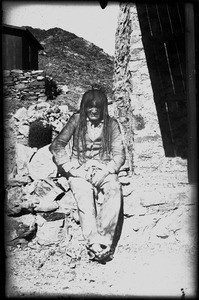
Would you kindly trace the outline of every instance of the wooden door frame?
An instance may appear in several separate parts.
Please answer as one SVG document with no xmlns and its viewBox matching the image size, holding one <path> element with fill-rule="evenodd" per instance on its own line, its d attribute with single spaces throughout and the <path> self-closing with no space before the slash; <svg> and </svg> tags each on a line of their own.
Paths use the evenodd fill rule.
<svg viewBox="0 0 199 300">
<path fill-rule="evenodd" d="M 196 95 L 198 87 L 196 83 L 196 41 L 195 29 L 196 17 L 194 11 L 194 3 L 185 3 L 185 21 L 186 53 L 186 74 L 187 96 L 187 110 L 188 126 L 187 131 L 188 129 L 188 179 L 190 184 L 197 184 L 197 164 L 198 160 L 197 149 L 197 108 Z"/>
</svg>

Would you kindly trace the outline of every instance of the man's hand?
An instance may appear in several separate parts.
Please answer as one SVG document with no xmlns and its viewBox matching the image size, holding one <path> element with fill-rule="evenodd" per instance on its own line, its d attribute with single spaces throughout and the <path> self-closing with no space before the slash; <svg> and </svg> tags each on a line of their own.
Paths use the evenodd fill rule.
<svg viewBox="0 0 199 300">
<path fill-rule="evenodd" d="M 63 163 L 62 167 L 66 173 L 70 173 L 72 176 L 77 177 L 85 177 L 86 173 L 84 169 L 84 168 L 83 164 L 81 167 L 77 162 L 68 162 L 64 164 Z"/>
<path fill-rule="evenodd" d="M 90 160 L 88 161 L 84 164 L 85 171 L 86 170 L 88 170 L 93 167 L 95 168 L 102 169 L 104 168 L 104 164 L 103 164 L 100 162 L 96 160 Z"/>
<path fill-rule="evenodd" d="M 109 172 L 107 168 L 105 167 L 102 168 L 104 169 L 97 169 L 94 176 L 93 176 L 91 180 L 92 184 L 96 187 L 98 187 L 103 183 L 104 179 L 108 176 Z"/>
<path fill-rule="evenodd" d="M 71 168 L 69 171 L 70 174 L 75 177 L 80 177 L 84 178 L 86 177 L 86 173 L 87 173 L 84 168 L 84 166 L 80 166 L 82 167 L 75 168 Z"/>
</svg>

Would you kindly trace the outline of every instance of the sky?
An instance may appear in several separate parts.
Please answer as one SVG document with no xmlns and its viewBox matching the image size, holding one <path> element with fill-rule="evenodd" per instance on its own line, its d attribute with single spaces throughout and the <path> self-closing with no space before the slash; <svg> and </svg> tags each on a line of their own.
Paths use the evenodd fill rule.
<svg viewBox="0 0 199 300">
<path fill-rule="evenodd" d="M 58 27 L 75 34 L 79 37 L 81 37 L 101 48 L 110 55 L 114 55 L 115 47 L 115 36 L 119 11 L 119 2 L 116 1 L 108 3 L 105 9 L 101 8 L 99 1 L 89 2 L 91 1 L 78 1 L 80 2 L 72 1 L 2 1 L 3 19 L 3 23 L 16 26 L 29 26 L 46 30 L 51 28 Z"/>
</svg>

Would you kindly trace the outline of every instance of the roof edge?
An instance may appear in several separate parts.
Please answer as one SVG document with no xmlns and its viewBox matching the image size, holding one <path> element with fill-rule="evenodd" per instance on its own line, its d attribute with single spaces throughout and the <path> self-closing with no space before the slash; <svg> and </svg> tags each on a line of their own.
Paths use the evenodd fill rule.
<svg viewBox="0 0 199 300">
<path fill-rule="evenodd" d="M 24 31 L 29 37 L 37 46 L 38 49 L 40 50 L 44 50 L 43 46 L 39 43 L 39 42 L 34 36 L 25 26 L 20 26 L 22 27 L 6 24 L 2 24 L 2 33 L 6 33 L 4 31 L 7 29 L 12 29 L 18 31 Z"/>
</svg>

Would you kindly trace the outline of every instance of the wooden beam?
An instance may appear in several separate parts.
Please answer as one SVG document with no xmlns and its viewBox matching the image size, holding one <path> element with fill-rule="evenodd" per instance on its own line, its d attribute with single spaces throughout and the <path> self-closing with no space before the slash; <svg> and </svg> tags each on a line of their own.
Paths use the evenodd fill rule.
<svg viewBox="0 0 199 300">
<path fill-rule="evenodd" d="M 195 49 L 195 27 L 194 6 L 192 3 L 185 3 L 185 27 L 186 49 L 186 68 L 187 98 L 187 103 L 188 125 L 188 179 L 190 184 L 197 184 L 197 122 L 196 109 L 197 111 L 196 104 L 196 72 Z"/>
</svg>

